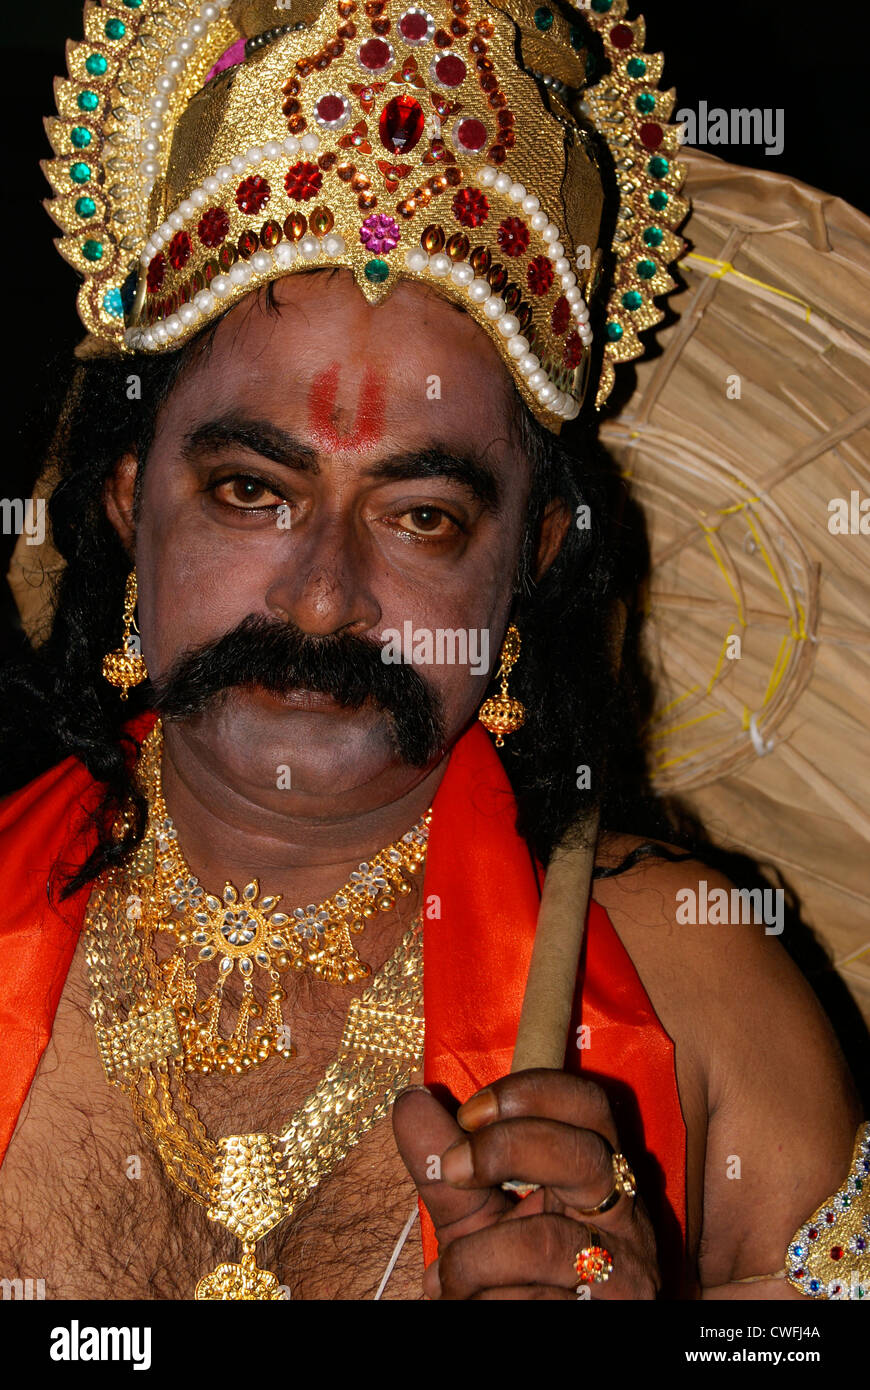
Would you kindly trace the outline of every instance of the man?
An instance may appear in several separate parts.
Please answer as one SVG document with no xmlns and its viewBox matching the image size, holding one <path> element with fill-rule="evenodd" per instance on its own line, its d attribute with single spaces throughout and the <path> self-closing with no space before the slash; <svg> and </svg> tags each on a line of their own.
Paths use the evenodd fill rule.
<svg viewBox="0 0 870 1390">
<path fill-rule="evenodd" d="M 381 303 L 366 302 L 349 271 L 269 277 L 171 353 L 83 366 L 59 434 L 53 537 L 67 565 L 50 639 L 26 672 L 11 673 L 6 701 L 28 699 L 44 771 L 0 810 L 0 857 L 21 882 L 7 924 L 3 1117 L 10 1144 L 0 1172 L 0 1265 L 43 1272 L 52 1297 L 272 1297 L 279 1279 L 296 1298 L 802 1298 L 784 1277 L 785 1251 L 802 1222 L 844 1183 L 860 1116 L 844 1064 L 811 992 L 774 939 L 737 923 L 720 929 L 677 925 L 677 891 L 714 871 L 665 848 L 650 856 L 636 835 L 604 836 L 565 1068 L 507 1074 L 544 871 L 552 849 L 596 803 L 608 830 L 630 791 L 633 741 L 624 728 L 607 611 L 615 594 L 613 497 L 593 465 L 578 471 L 519 401 L 507 354 L 434 287 L 401 281 Z M 393 1131 L 384 1122 L 341 1132 L 340 1161 L 306 1124 L 305 1097 L 317 1096 L 325 1074 L 349 1103 L 379 1064 L 362 1061 L 371 1027 L 393 1081 L 413 1084 L 393 1106 Z M 437 633 L 464 634 L 483 660 L 438 660 Z M 503 765 L 477 720 L 489 676 Z M 420 1243 L 406 1239 L 417 1193 L 432 1217 Z M 130 639 L 102 668 L 126 696 L 132 720 L 103 680 L 98 655 Z M 423 1002 L 410 927 L 423 920 Z M 123 386 L 140 377 L 142 412 L 132 417 Z M 316 1110 L 329 1140 L 341 1105 Z M 425 1068 L 414 1040 L 414 1018 L 424 1018 Z M 387 1112 L 397 1086 L 370 1093 Z M 592 501 L 592 534 L 573 524 Z"/>
</svg>

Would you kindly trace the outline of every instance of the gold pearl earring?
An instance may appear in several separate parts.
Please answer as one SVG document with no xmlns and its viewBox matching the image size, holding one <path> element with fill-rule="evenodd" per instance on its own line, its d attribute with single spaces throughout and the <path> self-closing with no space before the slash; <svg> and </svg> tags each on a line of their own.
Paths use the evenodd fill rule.
<svg viewBox="0 0 870 1390">
<path fill-rule="evenodd" d="M 139 647 L 138 631 L 134 615 L 138 594 L 136 571 L 132 569 L 126 580 L 123 619 L 123 635 L 121 649 L 105 654 L 102 664 L 102 674 L 107 681 L 121 691 L 121 699 L 126 701 L 129 688 L 139 685 L 147 678 L 148 672 Z"/>
<path fill-rule="evenodd" d="M 525 723 L 526 711 L 522 703 L 508 694 L 508 676 L 520 656 L 521 640 L 518 628 L 512 623 L 506 632 L 500 655 L 501 693 L 485 700 L 477 716 L 491 734 L 496 734 L 495 745 L 501 748 L 504 744 L 504 735 L 513 733 Z"/>
</svg>

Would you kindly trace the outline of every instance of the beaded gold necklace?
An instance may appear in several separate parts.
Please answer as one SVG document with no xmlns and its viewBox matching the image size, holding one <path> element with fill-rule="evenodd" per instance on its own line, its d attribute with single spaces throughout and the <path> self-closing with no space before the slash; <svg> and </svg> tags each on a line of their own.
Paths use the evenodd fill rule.
<svg viewBox="0 0 870 1390">
<path fill-rule="evenodd" d="M 163 797 L 161 771 L 163 736 L 159 720 L 143 744 L 137 776 L 150 805 L 147 826 L 137 857 L 141 877 L 124 906 L 125 916 L 139 923 L 141 932 L 170 933 L 179 947 L 155 965 L 161 980 L 161 994 L 174 1017 L 188 1071 L 242 1074 L 276 1054 L 287 1059 L 296 1053 L 281 1007 L 286 995 L 280 976 L 289 969 L 309 971 L 331 982 L 352 983 L 371 974 L 351 942 L 371 916 L 394 909 L 398 897 L 412 893 L 410 878 L 424 866 L 431 810 L 398 840 L 359 865 L 342 888 L 325 902 L 279 911 L 280 895 L 260 895 L 260 883 L 254 878 L 240 890 L 228 881 L 220 898 L 206 891 L 187 865 Z M 232 1028 L 228 1031 L 225 984 L 235 970 L 242 981 L 242 995 Z"/>
<path fill-rule="evenodd" d="M 232 964 L 251 959 L 272 977 L 292 965 L 332 978 L 351 978 L 326 966 L 332 938 L 384 908 L 385 886 L 402 893 L 402 871 L 423 868 L 430 812 L 398 843 L 360 867 L 348 887 L 317 911 L 344 910 L 340 896 L 359 917 L 328 920 L 317 948 L 291 947 L 293 915 L 275 922 L 277 897 L 260 899 L 256 880 L 235 898 L 225 889 L 223 903 L 203 892 L 187 868 L 160 790 L 160 725 L 144 743 L 138 773 L 149 800 L 148 828 L 141 844 L 124 865 L 110 867 L 97 881 L 88 904 L 83 934 L 97 1044 L 107 1080 L 128 1093 L 139 1128 L 152 1141 L 169 1179 L 242 1242 L 241 1261 L 224 1263 L 197 1283 L 197 1299 L 275 1299 L 283 1297 L 277 1275 L 256 1265 L 255 1244 L 286 1219 L 389 1109 L 423 1059 L 421 918 L 414 920 L 396 950 L 359 998 L 351 1001 L 337 1059 L 280 1134 L 255 1133 L 211 1139 L 195 1107 L 184 1074 L 190 1071 L 244 1072 L 281 1049 L 269 1045 L 263 1030 L 283 1026 L 274 987 L 261 1029 L 249 1035 L 250 1020 L 261 1017 L 247 987 L 254 972 L 240 968 L 244 992 L 233 1034 L 224 1040 L 218 1032 L 222 985 L 232 969 L 219 970 L 216 988 L 197 1007 L 195 970 L 217 958 L 217 950 L 203 956 L 202 944 L 214 944 Z M 191 969 L 180 952 L 159 962 L 155 943 L 160 930 L 174 932 L 182 948 L 201 946 Z M 198 942 L 185 921 L 210 932 L 209 942 Z M 341 961 L 349 961 L 350 938 L 334 952 Z M 370 973 L 361 963 L 357 976 Z"/>
</svg>

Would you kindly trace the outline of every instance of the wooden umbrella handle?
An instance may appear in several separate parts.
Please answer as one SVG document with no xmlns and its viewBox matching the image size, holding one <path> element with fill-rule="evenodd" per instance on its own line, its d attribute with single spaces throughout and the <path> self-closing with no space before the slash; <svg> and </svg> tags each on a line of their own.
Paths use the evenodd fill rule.
<svg viewBox="0 0 870 1390">
<path fill-rule="evenodd" d="M 566 1040 L 574 1000 L 579 961 L 590 894 L 597 836 L 598 818 L 597 812 L 585 825 L 584 844 L 555 849 L 546 872 L 535 937 L 511 1068 L 512 1072 L 539 1067 L 564 1069 Z"/>
<path fill-rule="evenodd" d="M 534 943 L 511 1068 L 511 1072 L 534 1068 L 564 1069 L 566 1042 L 576 988 L 578 967 L 590 897 L 600 815 L 597 807 L 584 824 L 583 842 L 568 848 L 560 846 L 553 851 L 546 871 Z M 610 620 L 611 667 L 616 678 L 621 667 L 627 610 L 620 599 L 614 605 Z"/>
</svg>

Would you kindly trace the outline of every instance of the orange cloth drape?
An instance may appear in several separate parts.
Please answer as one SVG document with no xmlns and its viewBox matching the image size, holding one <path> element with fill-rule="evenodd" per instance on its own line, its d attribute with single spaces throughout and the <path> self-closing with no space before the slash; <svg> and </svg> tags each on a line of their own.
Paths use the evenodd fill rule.
<svg viewBox="0 0 870 1390">
<path fill-rule="evenodd" d="M 504 769 L 481 725 L 475 725 L 457 742 L 435 799 L 424 883 L 424 933 L 425 1081 L 462 1101 L 509 1070 L 537 916 L 540 872 L 514 826 L 516 805 Z M 0 804 L 0 889 L 5 907 L 0 929 L 0 1157 L 1 1163 L 46 1045 L 80 931 L 88 896 L 87 887 L 63 903 L 49 902 L 48 879 L 56 863 L 80 864 L 94 843 L 94 828 L 87 818 L 99 802 L 99 788 L 77 760 L 67 759 Z M 676 1085 L 672 1044 L 659 1022 L 633 966 L 603 910 L 591 904 L 574 1017 L 566 1051 L 566 1068 L 601 1080 L 611 1097 L 623 1147 L 630 1157 L 657 1227 L 662 1262 L 671 1290 L 678 1286 L 685 1219 L 685 1132 Z M 431 1223 L 423 1216 L 423 1244 L 427 1264 L 438 1254 Z M 584 1052 L 575 1047 L 576 1027 L 590 1025 L 591 1047 Z M 154 718 L 144 715 L 127 727 L 141 740 Z"/>
<path fill-rule="evenodd" d="M 457 743 L 434 801 L 424 882 L 424 989 L 426 1032 L 424 1079 L 428 1086 L 448 1090 L 459 1103 L 509 1071 L 532 947 L 540 897 L 538 868 L 515 828 L 516 803 L 501 762 L 483 728 L 477 723 Z M 674 1293 L 680 1285 L 685 1224 L 685 1130 L 676 1083 L 673 1045 L 656 1016 L 633 965 L 602 907 L 590 904 L 572 1025 L 567 1042 L 565 1068 L 600 1082 L 608 1092 L 624 1149 L 629 1156 L 657 1228 L 666 1291 Z M 432 1224 L 421 1210 L 426 1264 L 438 1255 Z M 580 1024 L 589 1026 L 589 1049 L 576 1046 Z"/>
</svg>

